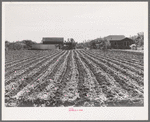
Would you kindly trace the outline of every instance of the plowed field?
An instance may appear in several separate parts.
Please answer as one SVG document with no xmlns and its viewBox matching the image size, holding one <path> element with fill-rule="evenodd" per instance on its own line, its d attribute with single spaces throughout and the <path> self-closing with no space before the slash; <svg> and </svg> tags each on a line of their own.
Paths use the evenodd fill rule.
<svg viewBox="0 0 150 122">
<path fill-rule="evenodd" d="M 143 54 L 128 52 L 111 51 L 89 50 L 52 50 L 44 50 L 46 51 L 38 50 L 28 50 L 26 51 L 11 51 L 6 52 L 5 57 L 5 105 L 8 107 L 59 107 L 68 106 L 81 107 L 85 106 L 90 107 L 129 106 L 144 106 L 144 79 Z"/>
</svg>

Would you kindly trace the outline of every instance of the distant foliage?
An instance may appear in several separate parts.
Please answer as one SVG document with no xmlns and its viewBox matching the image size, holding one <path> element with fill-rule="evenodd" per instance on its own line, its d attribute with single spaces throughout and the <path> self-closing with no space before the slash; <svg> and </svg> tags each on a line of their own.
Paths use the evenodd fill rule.
<svg viewBox="0 0 150 122">
<path fill-rule="evenodd" d="M 97 41 L 93 40 L 90 42 L 90 49 L 97 49 L 96 42 Z"/>
<path fill-rule="evenodd" d="M 62 49 L 66 50 L 70 50 L 75 49 L 77 44 L 73 38 L 72 37 L 69 41 L 65 41 L 63 46 Z"/>
<path fill-rule="evenodd" d="M 77 44 L 73 38 L 71 38 L 71 49 L 75 49 L 76 48 L 76 44 Z"/>
<path fill-rule="evenodd" d="M 32 43 L 33 44 L 37 43 L 30 40 L 23 40 L 22 42 L 24 43 L 26 48 L 29 49 L 33 48 L 32 47 Z"/>
<path fill-rule="evenodd" d="M 110 48 L 111 45 L 110 42 L 105 39 L 101 38 L 97 38 L 97 39 L 90 41 L 90 48 L 93 49 L 98 49 L 105 50 L 109 48 Z"/>
<path fill-rule="evenodd" d="M 5 43 L 5 49 L 6 51 L 11 50 L 26 50 L 31 49 L 32 45 L 33 44 L 37 43 L 30 40 L 25 40 L 14 42 L 10 42 L 6 40 Z"/>
<path fill-rule="evenodd" d="M 131 37 L 132 41 L 133 40 L 137 47 L 143 47 L 144 45 L 144 32 L 141 32 L 137 33 L 137 35 Z"/>
<path fill-rule="evenodd" d="M 83 49 L 84 48 L 84 44 L 82 43 L 77 43 L 76 46 L 77 49 Z"/>
</svg>

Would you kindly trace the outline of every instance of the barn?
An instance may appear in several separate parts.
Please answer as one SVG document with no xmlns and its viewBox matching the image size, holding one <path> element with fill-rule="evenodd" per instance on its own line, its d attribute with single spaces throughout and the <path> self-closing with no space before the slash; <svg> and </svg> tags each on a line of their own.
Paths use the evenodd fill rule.
<svg viewBox="0 0 150 122">
<path fill-rule="evenodd" d="M 111 35 L 107 37 L 104 38 L 107 39 L 111 44 L 111 48 L 114 49 L 130 49 L 130 45 L 134 43 L 134 41 L 132 39 L 128 38 L 123 35 Z"/>
<path fill-rule="evenodd" d="M 57 37 L 43 37 L 42 42 L 42 43 L 37 44 L 33 44 L 32 47 L 32 49 L 38 49 L 41 50 L 39 49 L 43 50 L 56 49 L 60 49 L 63 45 L 64 38 L 62 36 L 61 38 Z"/>
</svg>

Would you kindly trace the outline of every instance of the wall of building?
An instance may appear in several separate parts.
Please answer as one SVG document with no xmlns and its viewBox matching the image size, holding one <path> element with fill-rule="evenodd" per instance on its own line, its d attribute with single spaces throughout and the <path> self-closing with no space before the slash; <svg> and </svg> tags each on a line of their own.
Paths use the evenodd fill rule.
<svg viewBox="0 0 150 122">
<path fill-rule="evenodd" d="M 57 49 L 55 45 L 53 44 L 34 44 L 33 46 L 32 44 L 32 49 L 39 49 L 44 50 L 53 49 Z"/>
<path fill-rule="evenodd" d="M 120 40 L 114 41 L 116 40 L 110 41 L 111 45 L 111 48 L 116 49 L 130 49 L 130 45 L 133 44 L 133 40 L 126 38 L 122 40 Z"/>
</svg>

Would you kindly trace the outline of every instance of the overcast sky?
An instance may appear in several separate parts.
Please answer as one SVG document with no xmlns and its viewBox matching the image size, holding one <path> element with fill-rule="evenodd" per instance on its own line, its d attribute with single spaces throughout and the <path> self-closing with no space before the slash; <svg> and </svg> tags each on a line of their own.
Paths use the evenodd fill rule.
<svg viewBox="0 0 150 122">
<path fill-rule="evenodd" d="M 131 35 L 135 35 L 139 32 L 144 32 L 144 17 L 148 15 L 147 12 L 147 3 L 141 2 L 101 2 L 90 3 L 90 2 L 85 3 L 77 2 L 79 3 L 72 2 L 74 3 L 58 3 L 50 2 L 45 4 L 45 3 L 40 2 L 40 4 L 36 4 L 36 2 L 27 4 L 21 3 L 12 2 L 6 5 L 4 10 L 5 14 L 5 39 L 9 41 L 14 41 L 27 39 L 32 40 L 37 42 L 41 42 L 42 37 L 64 37 L 64 39 L 70 38 L 74 38 L 76 41 L 81 42 L 81 41 L 93 39 L 110 35 L 124 35 L 128 37 Z"/>
</svg>

